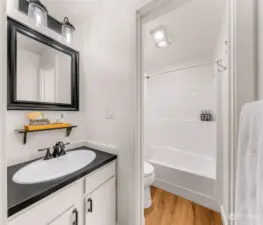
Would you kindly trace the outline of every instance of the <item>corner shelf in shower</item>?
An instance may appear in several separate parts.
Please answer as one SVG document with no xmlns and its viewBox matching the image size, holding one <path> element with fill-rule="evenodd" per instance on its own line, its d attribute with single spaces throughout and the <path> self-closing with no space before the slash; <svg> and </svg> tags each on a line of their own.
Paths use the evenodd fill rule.
<svg viewBox="0 0 263 225">
<path fill-rule="evenodd" d="M 27 142 L 27 135 L 28 133 L 37 132 L 48 131 L 53 130 L 57 130 L 66 129 L 66 135 L 67 137 L 70 136 L 72 129 L 77 127 L 76 125 L 73 125 L 65 127 L 50 128 L 35 130 L 31 130 L 19 129 L 15 131 L 17 132 L 24 135 L 23 142 L 23 144 L 26 144 Z"/>
</svg>

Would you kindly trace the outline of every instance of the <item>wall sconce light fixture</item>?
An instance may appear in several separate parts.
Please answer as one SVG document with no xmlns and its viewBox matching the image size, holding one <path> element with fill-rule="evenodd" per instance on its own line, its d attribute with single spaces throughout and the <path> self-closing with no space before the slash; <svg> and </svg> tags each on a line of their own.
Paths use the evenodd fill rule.
<svg viewBox="0 0 263 225">
<path fill-rule="evenodd" d="M 75 27 L 70 23 L 68 18 L 66 17 L 65 17 L 63 22 L 62 25 L 62 35 L 67 43 L 70 44 L 72 41 L 73 35 L 74 30 L 75 32 Z"/>
<path fill-rule="evenodd" d="M 41 0 L 18 0 L 18 10 L 26 15 L 36 23 L 34 24 L 38 27 L 41 26 L 45 26 L 63 36 L 66 43 L 70 44 L 72 43 L 73 35 L 75 28 L 69 21 L 68 17 L 65 17 L 63 22 L 60 22 L 50 15 L 48 13 L 47 7 L 44 6 L 40 1 Z"/>
<path fill-rule="evenodd" d="M 28 15 L 30 19 L 34 20 L 36 26 L 38 27 L 43 26 L 47 27 L 47 19 L 48 11 L 46 7 L 38 0 L 28 0 L 29 4 L 28 11 Z"/>
</svg>

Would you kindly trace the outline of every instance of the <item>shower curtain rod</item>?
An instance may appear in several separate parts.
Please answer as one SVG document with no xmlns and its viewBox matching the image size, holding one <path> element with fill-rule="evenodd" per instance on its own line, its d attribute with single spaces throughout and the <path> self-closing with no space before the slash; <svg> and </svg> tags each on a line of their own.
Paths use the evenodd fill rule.
<svg viewBox="0 0 263 225">
<path fill-rule="evenodd" d="M 173 69 L 161 72 L 149 74 L 146 74 L 144 75 L 146 79 L 149 79 L 150 77 L 164 74 L 172 72 L 179 71 L 187 69 L 201 66 L 208 65 L 212 64 L 217 63 L 218 67 L 220 67 L 221 69 L 218 68 L 219 73 L 220 72 L 224 72 L 227 68 L 226 67 L 222 65 L 222 61 L 224 60 L 221 59 L 216 61 L 210 62 L 206 62 L 198 64 L 190 65 L 191 66 L 186 66 L 181 68 Z"/>
</svg>

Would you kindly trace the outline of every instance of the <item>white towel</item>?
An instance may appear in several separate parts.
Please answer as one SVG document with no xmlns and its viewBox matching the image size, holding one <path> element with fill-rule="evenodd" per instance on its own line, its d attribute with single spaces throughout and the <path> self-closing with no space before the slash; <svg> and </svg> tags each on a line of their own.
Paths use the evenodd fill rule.
<svg viewBox="0 0 263 225">
<path fill-rule="evenodd" d="M 236 199 L 236 225 L 263 225 L 263 101 L 259 101 L 247 104 L 243 108 L 241 113 L 239 133 L 237 160 Z"/>
</svg>

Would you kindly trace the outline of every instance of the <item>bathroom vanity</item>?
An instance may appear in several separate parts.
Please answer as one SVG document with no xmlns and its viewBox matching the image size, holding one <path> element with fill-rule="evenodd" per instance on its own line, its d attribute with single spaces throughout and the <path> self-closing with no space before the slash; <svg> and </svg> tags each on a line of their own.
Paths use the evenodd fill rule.
<svg viewBox="0 0 263 225">
<path fill-rule="evenodd" d="M 116 162 L 117 156 L 85 147 L 80 147 L 72 151 L 82 150 L 93 151 L 96 155 L 95 159 L 90 164 L 75 172 L 61 178 L 45 182 L 32 184 L 17 184 L 12 179 L 15 173 L 32 162 L 25 163 L 9 167 L 8 172 L 8 225 L 20 225 L 24 224 L 29 225 L 84 225 L 92 224 L 101 225 L 116 225 Z"/>
</svg>

